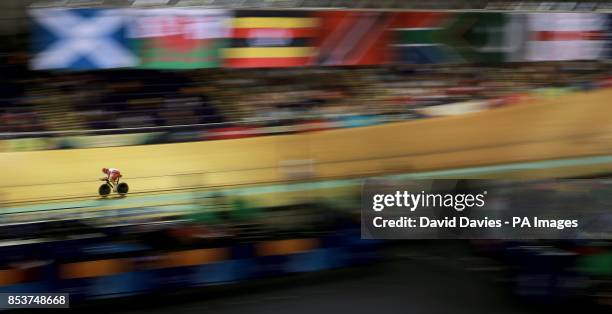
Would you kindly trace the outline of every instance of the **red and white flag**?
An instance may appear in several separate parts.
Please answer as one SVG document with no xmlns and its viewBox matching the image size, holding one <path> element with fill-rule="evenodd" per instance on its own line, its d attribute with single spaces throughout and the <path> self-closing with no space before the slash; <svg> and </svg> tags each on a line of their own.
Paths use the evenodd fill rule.
<svg viewBox="0 0 612 314">
<path fill-rule="evenodd" d="M 606 41 L 606 27 L 607 19 L 605 14 L 591 13 L 533 13 L 528 15 L 528 19 L 529 40 L 527 44 L 526 57 L 527 61 L 591 60 L 605 57 Z"/>
</svg>

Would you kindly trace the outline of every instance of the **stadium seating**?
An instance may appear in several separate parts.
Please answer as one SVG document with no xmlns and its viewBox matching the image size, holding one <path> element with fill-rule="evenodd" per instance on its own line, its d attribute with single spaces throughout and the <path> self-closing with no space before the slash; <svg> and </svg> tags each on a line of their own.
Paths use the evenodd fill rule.
<svg viewBox="0 0 612 314">
<path fill-rule="evenodd" d="M 236 71 L 219 69 L 177 72 L 173 71 L 139 71 L 131 70 L 84 73 L 67 73 L 29 77 L 25 74 L 7 84 L 0 107 L 0 130 L 6 138 L 41 137 L 41 131 L 107 130 L 114 129 L 113 133 L 148 132 L 159 130 L 176 130 L 175 126 L 196 125 L 198 131 L 216 128 L 285 126 L 325 121 L 335 123 L 333 127 L 356 126 L 377 123 L 420 118 L 474 111 L 473 101 L 480 102 L 476 110 L 510 104 L 529 97 L 530 91 L 536 91 L 536 95 L 545 97 L 555 93 L 604 87 L 611 77 L 609 64 L 594 62 L 558 62 L 552 63 L 503 64 L 498 66 L 460 65 L 372 67 L 362 68 L 307 68 L 296 70 L 267 70 L 259 69 Z M 452 105 L 448 111 L 443 107 L 433 110 L 429 107 Z M 470 109 L 460 109 L 469 102 Z M 368 123 L 352 123 L 368 119 Z"/>
</svg>

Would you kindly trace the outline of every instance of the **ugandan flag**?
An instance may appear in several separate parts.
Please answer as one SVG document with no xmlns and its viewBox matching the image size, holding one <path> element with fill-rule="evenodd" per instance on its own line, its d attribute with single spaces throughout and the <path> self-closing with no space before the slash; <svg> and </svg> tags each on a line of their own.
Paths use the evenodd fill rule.
<svg viewBox="0 0 612 314">
<path fill-rule="evenodd" d="M 294 11 L 235 11 L 231 26 L 231 40 L 230 47 L 224 50 L 225 66 L 237 68 L 274 67 L 285 67 L 304 66 L 310 64 L 314 50 L 311 40 L 315 35 L 318 24 L 318 19 L 312 16 L 310 12 Z"/>
</svg>

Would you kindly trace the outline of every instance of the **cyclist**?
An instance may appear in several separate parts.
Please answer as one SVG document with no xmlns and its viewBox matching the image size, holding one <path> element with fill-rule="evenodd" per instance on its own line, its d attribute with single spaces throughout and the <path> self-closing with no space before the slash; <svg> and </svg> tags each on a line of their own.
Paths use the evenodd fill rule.
<svg viewBox="0 0 612 314">
<path fill-rule="evenodd" d="M 117 169 L 113 168 L 102 168 L 102 172 L 108 176 L 104 178 L 99 179 L 103 181 L 107 180 L 113 184 L 113 189 L 116 190 L 116 187 L 119 181 L 119 180 L 122 176 L 121 172 Z"/>
</svg>

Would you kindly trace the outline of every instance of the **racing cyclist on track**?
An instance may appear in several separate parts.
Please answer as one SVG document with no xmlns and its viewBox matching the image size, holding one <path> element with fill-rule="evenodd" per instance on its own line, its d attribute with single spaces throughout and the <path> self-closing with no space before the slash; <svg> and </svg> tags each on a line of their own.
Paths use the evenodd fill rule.
<svg viewBox="0 0 612 314">
<path fill-rule="evenodd" d="M 102 172 L 108 176 L 104 178 L 99 179 L 103 181 L 107 180 L 110 181 L 113 185 L 113 189 L 116 193 L 116 188 L 119 181 L 119 180 L 122 176 L 119 170 L 114 168 L 102 168 Z"/>
</svg>

